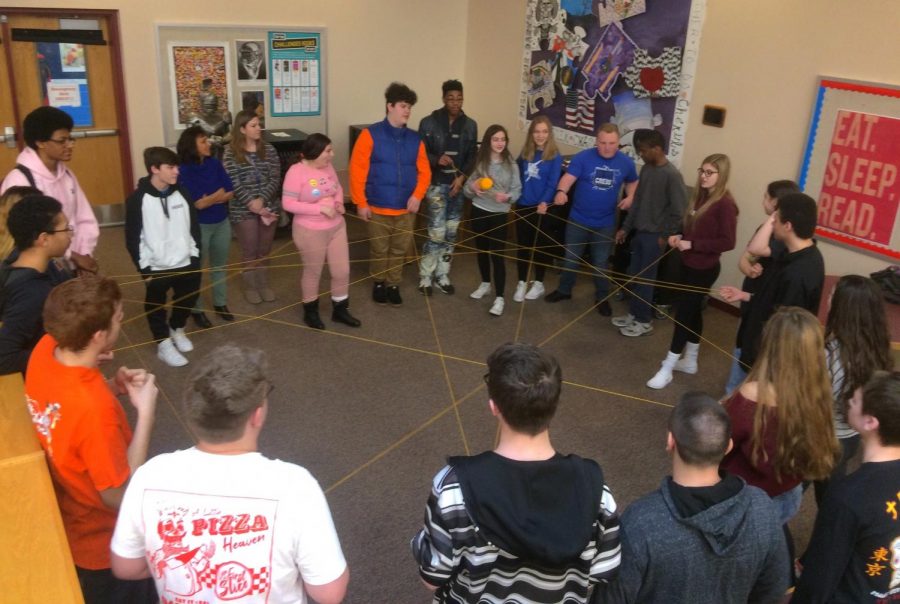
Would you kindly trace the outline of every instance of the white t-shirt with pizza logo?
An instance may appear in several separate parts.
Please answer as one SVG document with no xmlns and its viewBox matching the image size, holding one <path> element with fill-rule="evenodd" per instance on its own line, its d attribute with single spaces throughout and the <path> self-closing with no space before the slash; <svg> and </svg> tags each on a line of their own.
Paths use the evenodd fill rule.
<svg viewBox="0 0 900 604">
<path fill-rule="evenodd" d="M 266 458 L 260 454 L 216 455 L 192 449 L 156 456 L 136 471 L 129 484 L 120 511 L 111 546 L 113 553 L 128 558 L 146 557 L 163 604 L 198 604 L 211 602 L 260 603 L 306 603 L 303 582 L 316 585 L 332 582 L 344 572 L 346 564 L 324 494 L 313 476 L 301 466 Z"/>
</svg>

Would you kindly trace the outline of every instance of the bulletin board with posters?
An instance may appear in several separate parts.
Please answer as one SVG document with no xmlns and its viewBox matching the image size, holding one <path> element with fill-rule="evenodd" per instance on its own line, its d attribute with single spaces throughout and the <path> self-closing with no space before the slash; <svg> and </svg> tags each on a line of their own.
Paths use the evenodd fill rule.
<svg viewBox="0 0 900 604">
<path fill-rule="evenodd" d="M 818 201 L 818 237 L 896 261 L 900 259 L 900 158 L 900 87 L 820 76 L 799 181 L 802 189 Z"/>
<path fill-rule="evenodd" d="M 321 35 L 316 32 L 290 32 L 280 31 L 269 33 L 267 49 L 271 68 L 270 96 L 273 100 L 271 110 L 273 116 L 309 116 L 318 115 L 321 111 Z"/>
<path fill-rule="evenodd" d="M 322 66 L 325 60 L 325 29 L 316 27 L 250 26 L 225 25 L 205 26 L 170 24 L 157 24 L 157 55 L 160 93 L 165 145 L 174 146 L 183 130 L 190 125 L 201 125 L 214 136 L 222 132 L 222 139 L 227 140 L 227 126 L 241 109 L 256 110 L 266 130 L 296 129 L 309 133 L 327 131 L 327 115 L 326 74 Z M 285 87 L 280 68 L 277 77 L 282 83 L 276 86 L 273 70 L 276 53 L 271 50 L 271 39 L 315 39 L 315 111 L 309 94 L 299 96 L 310 100 L 306 107 L 298 102 L 297 111 L 285 111 L 283 101 L 277 112 L 274 94 L 275 89 Z M 312 85 L 302 86 L 297 87 L 311 89 Z"/>
<path fill-rule="evenodd" d="M 587 149 L 594 145 L 596 129 L 604 122 L 615 123 L 619 127 L 624 152 L 636 158 L 631 142 L 635 130 L 646 127 L 658 130 L 667 140 L 667 155 L 674 165 L 680 166 L 684 148 L 688 116 L 707 0 L 527 0 L 519 102 L 519 126 L 524 129 L 535 116 L 546 116 L 553 125 L 556 140 Z"/>
</svg>

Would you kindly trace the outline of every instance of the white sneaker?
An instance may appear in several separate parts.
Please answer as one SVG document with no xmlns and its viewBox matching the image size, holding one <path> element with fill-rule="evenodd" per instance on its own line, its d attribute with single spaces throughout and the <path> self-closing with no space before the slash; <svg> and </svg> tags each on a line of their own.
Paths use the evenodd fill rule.
<svg viewBox="0 0 900 604">
<path fill-rule="evenodd" d="M 188 359 L 183 356 L 177 349 L 174 344 L 172 338 L 168 338 L 159 343 L 157 355 L 160 360 L 172 367 L 181 367 L 188 364 Z"/>
<path fill-rule="evenodd" d="M 482 282 L 475 291 L 470 294 L 470 297 L 474 299 L 481 299 L 485 295 L 491 290 L 491 284 L 488 282 Z"/>
<path fill-rule="evenodd" d="M 628 327 L 634 323 L 635 323 L 635 316 L 629 313 L 629 314 L 622 316 L 618 316 L 611 319 L 611 322 L 613 326 L 621 328 Z"/>
<path fill-rule="evenodd" d="M 545 294 L 545 289 L 543 283 L 539 281 L 533 281 L 530 287 L 525 295 L 525 300 L 535 300 L 540 298 Z"/>
<path fill-rule="evenodd" d="M 698 371 L 698 365 L 696 356 L 692 358 L 685 356 L 680 359 L 673 367 L 674 370 L 688 374 L 696 374 Z"/>
<path fill-rule="evenodd" d="M 513 298 L 514 301 L 520 303 L 524 301 L 527 287 L 526 281 L 518 281 L 518 282 Z"/>
<path fill-rule="evenodd" d="M 664 388 L 673 381 L 672 369 L 664 364 L 656 374 L 645 384 L 650 388 L 659 390 Z"/>
<path fill-rule="evenodd" d="M 489 313 L 495 316 L 501 316 L 504 310 L 505 302 L 503 297 L 496 297 L 489 311 Z"/>
<path fill-rule="evenodd" d="M 648 335 L 653 332 L 653 326 L 649 323 L 641 323 L 635 321 L 630 325 L 620 328 L 620 333 L 625 336 L 632 337 L 637 337 L 645 335 Z"/>
<path fill-rule="evenodd" d="M 190 340 L 186 335 L 183 328 L 177 329 L 170 329 L 170 337 L 178 351 L 184 353 L 193 351 L 194 347 Z"/>
</svg>

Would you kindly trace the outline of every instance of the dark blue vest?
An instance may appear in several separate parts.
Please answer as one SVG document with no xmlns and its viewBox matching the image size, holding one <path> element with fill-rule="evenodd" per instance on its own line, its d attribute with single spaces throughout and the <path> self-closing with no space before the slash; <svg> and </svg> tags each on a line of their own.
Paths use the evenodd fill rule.
<svg viewBox="0 0 900 604">
<path fill-rule="evenodd" d="M 370 158 L 370 165 L 365 190 L 367 200 L 370 205 L 383 208 L 404 209 L 417 184 L 418 171 L 416 164 L 420 142 L 419 134 L 406 127 L 393 127 L 386 119 L 381 122 L 374 124 L 368 128 L 373 140 L 373 146 Z"/>
</svg>

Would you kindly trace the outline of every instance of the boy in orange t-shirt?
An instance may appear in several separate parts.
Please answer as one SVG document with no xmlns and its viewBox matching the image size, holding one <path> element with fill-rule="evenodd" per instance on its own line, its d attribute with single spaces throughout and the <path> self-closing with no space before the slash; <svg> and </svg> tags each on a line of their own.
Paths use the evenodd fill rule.
<svg viewBox="0 0 900 604">
<path fill-rule="evenodd" d="M 157 392 L 155 377 L 144 370 L 121 367 L 108 384 L 98 367 L 101 358 L 108 356 L 119 334 L 123 314 L 120 289 L 113 280 L 97 277 L 84 277 L 69 281 L 55 288 L 46 300 L 43 317 L 46 334 L 34 349 L 27 368 L 25 388 L 29 410 L 41 444 L 47 455 L 63 522 L 86 603 L 129 602 L 157 602 L 153 581 L 122 581 L 113 577 L 110 570 L 110 543 L 120 502 L 131 473 L 145 461 L 154 418 Z M 138 413 L 134 434 L 114 393 L 127 394 Z"/>
</svg>

